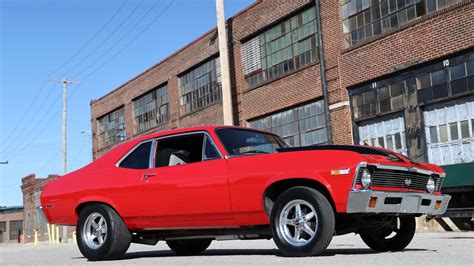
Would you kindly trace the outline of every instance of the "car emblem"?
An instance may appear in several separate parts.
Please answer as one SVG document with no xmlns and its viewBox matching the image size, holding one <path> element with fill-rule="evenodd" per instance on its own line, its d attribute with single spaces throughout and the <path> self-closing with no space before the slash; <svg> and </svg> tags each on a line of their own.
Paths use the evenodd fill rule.
<svg viewBox="0 0 474 266">
<path fill-rule="evenodd" d="M 410 179 L 405 179 L 404 182 L 405 186 L 408 187 L 411 185 L 412 180 Z"/>
</svg>

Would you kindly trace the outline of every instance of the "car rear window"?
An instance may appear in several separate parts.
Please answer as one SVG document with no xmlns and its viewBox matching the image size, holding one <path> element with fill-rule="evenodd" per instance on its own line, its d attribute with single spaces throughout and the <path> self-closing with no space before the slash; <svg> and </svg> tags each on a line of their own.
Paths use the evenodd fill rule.
<svg viewBox="0 0 474 266">
<path fill-rule="evenodd" d="M 137 147 L 126 157 L 120 162 L 119 167 L 125 168 L 138 169 L 145 169 L 149 168 L 150 151 L 152 142 L 150 140 L 149 142 L 143 143 L 141 144 Z"/>
</svg>

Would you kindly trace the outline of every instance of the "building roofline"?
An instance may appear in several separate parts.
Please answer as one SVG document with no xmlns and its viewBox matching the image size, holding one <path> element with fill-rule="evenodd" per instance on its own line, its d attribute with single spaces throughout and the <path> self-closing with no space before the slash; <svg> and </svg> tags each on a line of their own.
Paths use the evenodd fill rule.
<svg viewBox="0 0 474 266">
<path fill-rule="evenodd" d="M 91 107 L 95 103 L 102 100 L 112 94 L 124 87 L 130 83 L 143 76 L 152 70 L 156 68 L 178 54 L 191 46 L 211 33 L 217 30 L 217 26 L 212 28 L 194 40 L 178 50 L 174 52 L 157 63 L 124 83 L 118 87 L 107 93 L 99 98 L 95 100 L 91 100 L 90 103 Z M 255 2 L 231 17 L 226 20 L 226 22 L 234 19 L 243 14 L 249 10 L 263 1 L 264 0 L 256 0 Z"/>
</svg>

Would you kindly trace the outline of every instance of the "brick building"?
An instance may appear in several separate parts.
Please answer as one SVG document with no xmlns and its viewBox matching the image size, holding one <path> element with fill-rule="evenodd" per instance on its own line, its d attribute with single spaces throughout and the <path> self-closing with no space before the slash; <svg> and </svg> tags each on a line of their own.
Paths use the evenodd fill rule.
<svg viewBox="0 0 474 266">
<path fill-rule="evenodd" d="M 0 243 L 11 243 L 20 242 L 23 232 L 23 207 L 19 206 L 12 207 L 0 207 Z"/>
<path fill-rule="evenodd" d="M 365 143 L 399 151 L 419 161 L 427 161 L 446 166 L 447 173 L 474 169 L 474 5 L 471 0 L 347 0 L 333 1 L 321 0 L 319 22 L 314 1 L 280 1 L 262 0 L 254 3 L 227 21 L 234 119 L 238 125 L 267 129 L 279 134 L 293 146 L 329 143 L 340 144 Z M 118 143 L 135 136 L 161 130 L 207 124 L 222 124 L 219 53 L 216 29 L 212 29 L 194 41 L 101 98 L 91 102 L 93 142 L 94 159 Z M 446 180 L 446 185 L 459 185 L 461 181 L 454 175 Z M 471 178 L 468 185 L 474 187 L 474 179 Z"/>
</svg>

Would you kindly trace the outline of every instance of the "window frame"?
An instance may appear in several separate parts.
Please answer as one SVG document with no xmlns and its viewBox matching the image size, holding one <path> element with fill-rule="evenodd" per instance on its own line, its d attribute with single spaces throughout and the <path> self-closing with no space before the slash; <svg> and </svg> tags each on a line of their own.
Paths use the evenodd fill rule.
<svg viewBox="0 0 474 266">
<path fill-rule="evenodd" d="M 150 157 L 151 161 L 150 162 L 150 168 L 164 168 L 162 167 L 156 167 L 155 163 L 157 147 L 157 142 L 158 144 L 160 140 L 163 140 L 173 138 L 186 136 L 203 134 L 204 135 L 203 140 L 202 152 L 204 152 L 204 145 L 207 137 L 210 141 L 213 146 L 217 152 L 218 156 L 219 157 L 211 160 L 223 159 L 224 157 L 219 149 L 215 143 L 214 139 L 211 136 L 208 131 L 201 130 L 197 131 L 194 131 L 169 135 L 158 137 L 153 139 L 152 151 L 151 151 L 153 156 Z M 196 163 L 200 163 L 205 162 L 210 160 L 204 160 L 204 153 L 202 156 L 202 161 L 200 162 L 193 162 Z"/>
<path fill-rule="evenodd" d="M 256 63 L 260 67 L 247 73 L 245 71 L 247 68 L 243 59 L 242 71 L 246 85 L 246 90 L 251 90 L 257 88 L 320 62 L 318 50 L 317 32 L 317 24 L 314 5 L 308 5 L 285 17 L 280 20 L 265 27 L 252 37 L 241 41 L 242 47 L 242 59 L 247 58 L 244 47 L 255 39 L 259 40 L 258 41 L 259 56 Z M 300 53 L 300 47 L 303 43 L 307 43 L 309 49 Z M 299 34 L 306 30 L 310 33 L 310 28 L 315 31 L 299 38 Z M 281 47 L 282 39 L 285 39 L 286 47 Z M 274 56 L 276 63 L 268 64 Z M 270 54 L 267 47 L 271 47 Z M 278 36 L 274 37 L 277 32 Z M 286 38 L 288 39 L 289 43 L 287 43 Z M 296 26 L 292 25 L 296 22 Z"/>
<path fill-rule="evenodd" d="M 124 141 L 127 139 L 127 134 L 126 130 L 127 126 L 125 117 L 125 106 L 123 105 L 97 118 L 97 127 L 98 143 L 99 149 L 103 149 L 115 145 Z M 114 142 L 110 141 L 112 138 L 109 134 L 109 130 L 106 129 L 107 125 L 108 124 L 102 125 L 101 121 L 107 117 L 107 123 L 111 122 L 110 121 L 110 116 L 115 113 L 121 111 L 121 117 L 123 117 L 123 123 L 120 123 L 120 115 L 116 118 L 114 123 L 117 123 L 116 127 L 113 129 L 120 133 L 120 139 Z M 104 131 L 105 132 L 101 133 L 101 128 L 105 127 Z M 123 128 L 119 127 L 123 124 Z M 103 135 L 103 141 L 101 139 Z M 116 139 L 115 137 L 116 135 L 113 138 Z"/>
<path fill-rule="evenodd" d="M 202 158 L 204 159 L 205 146 L 206 140 L 209 139 L 212 145 L 217 152 L 218 158 L 211 159 L 205 160 L 200 161 L 202 162 L 219 159 L 225 158 L 224 157 L 216 144 L 214 140 L 211 136 L 208 131 L 198 130 L 200 131 L 194 131 L 190 132 L 173 134 L 149 139 L 139 142 L 135 145 L 126 153 L 122 156 L 120 158 L 115 164 L 116 167 L 124 169 L 130 169 L 132 168 L 126 168 L 120 167 L 121 162 L 126 158 L 136 149 L 141 145 L 148 142 L 153 142 L 150 149 L 149 166 L 147 169 L 157 168 L 155 166 L 155 160 L 157 144 L 160 140 L 191 135 L 202 134 L 204 135 L 203 140 L 202 152 L 203 152 Z M 133 170 L 142 170 L 144 169 L 131 169 Z"/>
<path fill-rule="evenodd" d="M 167 83 L 155 87 L 137 97 L 132 100 L 132 106 L 133 128 L 133 134 L 138 135 L 163 125 L 169 122 L 170 113 L 169 110 L 169 88 Z M 154 120 L 154 125 L 147 128 L 145 125 L 143 130 L 140 130 L 140 124 L 139 117 L 143 116 L 149 112 L 144 112 L 137 116 L 137 109 L 146 107 L 146 105 L 151 102 L 155 103 L 154 104 L 154 109 L 151 111 L 155 113 L 154 119 L 148 119 L 147 121 L 143 122 L 143 124 L 149 123 Z M 166 114 L 165 114 L 162 122 L 158 123 L 158 114 L 164 106 L 166 109 Z M 151 95 L 153 101 L 147 102 L 143 102 L 141 107 L 136 106 L 140 100 L 144 99 L 147 95 Z M 165 94 L 166 96 L 166 102 L 162 100 Z M 158 98 L 160 98 L 160 104 L 158 104 Z M 162 91 L 162 93 L 158 94 L 159 91 Z"/>
<path fill-rule="evenodd" d="M 134 146 L 126 153 L 122 156 L 120 158 L 116 163 L 115 166 L 122 169 L 142 170 L 145 170 L 143 169 L 138 169 L 122 167 L 120 165 L 124 160 L 140 146 L 143 144 L 150 142 L 154 142 L 151 145 L 150 149 L 150 153 L 148 166 L 149 167 L 145 169 L 150 169 L 151 164 L 152 166 L 153 154 L 153 149 L 154 149 L 156 144 L 154 140 L 153 139 L 150 139 L 146 140 L 139 142 Z"/>
<path fill-rule="evenodd" d="M 178 75 L 179 112 L 181 117 L 197 112 L 218 103 L 222 101 L 222 68 L 220 65 L 220 57 L 217 55 L 206 59 L 191 67 L 185 71 Z M 203 77 L 208 77 L 208 82 L 203 86 L 197 86 Z M 209 72 L 200 73 L 202 67 L 204 67 L 209 64 Z M 206 90 L 206 85 L 209 93 L 200 95 L 200 90 Z M 188 91 L 187 85 L 193 86 L 194 82 L 196 88 Z M 204 105 L 203 102 L 208 98 L 208 104 Z M 189 76 L 192 72 L 192 78 Z M 201 106 L 199 106 L 199 102 L 201 102 Z M 189 111 L 187 108 L 189 104 Z"/>
</svg>

